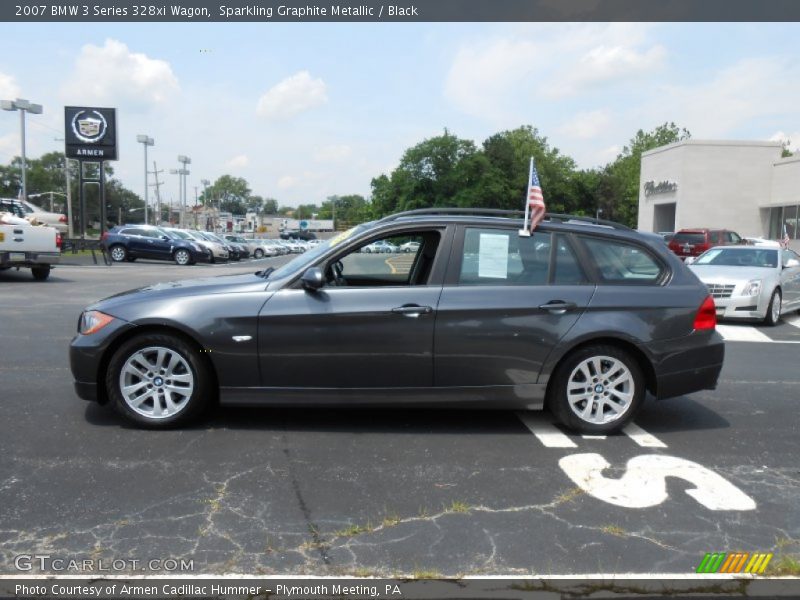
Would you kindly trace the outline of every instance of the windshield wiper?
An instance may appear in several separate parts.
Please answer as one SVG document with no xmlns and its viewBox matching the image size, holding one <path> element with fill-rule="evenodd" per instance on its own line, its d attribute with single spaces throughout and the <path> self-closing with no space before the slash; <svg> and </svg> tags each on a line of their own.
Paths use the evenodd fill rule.
<svg viewBox="0 0 800 600">
<path fill-rule="evenodd" d="M 255 275 L 262 277 L 266 280 L 270 274 L 274 271 L 275 271 L 275 267 L 269 267 L 269 268 L 259 271 L 255 272 Z"/>
</svg>

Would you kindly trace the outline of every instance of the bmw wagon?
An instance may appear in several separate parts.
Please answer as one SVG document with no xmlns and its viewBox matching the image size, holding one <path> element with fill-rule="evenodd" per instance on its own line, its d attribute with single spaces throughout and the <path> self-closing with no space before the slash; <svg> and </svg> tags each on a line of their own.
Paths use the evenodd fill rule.
<svg viewBox="0 0 800 600">
<path fill-rule="evenodd" d="M 116 295 L 89 306 L 80 315 L 77 334 L 70 344 L 70 361 L 79 397 L 110 405 L 136 424 L 153 428 L 174 427 L 198 416 L 211 405 L 320 406 L 343 405 L 535 410 L 548 408 L 564 426 L 585 433 L 610 433 L 626 425 L 648 397 L 659 400 L 716 387 L 724 356 L 724 342 L 715 329 L 717 311 L 705 285 L 665 246 L 613 221 L 549 214 L 531 235 L 521 231 L 522 220 L 515 211 L 426 209 L 396 214 L 343 232 L 281 266 L 247 274 L 162 283 Z M 398 250 L 387 253 L 364 253 L 361 249 L 379 242 Z"/>
</svg>

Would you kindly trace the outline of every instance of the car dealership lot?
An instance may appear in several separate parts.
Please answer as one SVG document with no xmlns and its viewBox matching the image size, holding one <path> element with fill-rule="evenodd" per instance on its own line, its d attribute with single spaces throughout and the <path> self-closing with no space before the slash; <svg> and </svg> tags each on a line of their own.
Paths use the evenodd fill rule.
<svg viewBox="0 0 800 600">
<path fill-rule="evenodd" d="M 171 279 L 252 271 L 287 260 L 283 258 L 224 265 L 184 267 L 140 261 L 112 266 L 59 267 L 47 282 L 34 282 L 27 273 L 0 272 L 0 382 L 0 573 L 15 573 L 14 556 L 43 553 L 64 558 L 192 558 L 197 572 L 352 574 L 504 574 L 509 573 L 692 572 L 706 552 L 761 551 L 800 554 L 800 469 L 796 461 L 798 364 L 800 329 L 796 315 L 774 328 L 741 324 L 722 325 L 720 329 L 728 341 L 725 367 L 719 389 L 657 403 L 649 401 L 624 435 L 604 437 L 572 435 L 552 425 L 548 415 L 466 411 L 225 409 L 216 411 L 206 422 L 184 430 L 156 432 L 133 429 L 109 409 L 79 400 L 73 392 L 66 352 L 81 309 L 91 301 L 136 286 Z"/>
</svg>

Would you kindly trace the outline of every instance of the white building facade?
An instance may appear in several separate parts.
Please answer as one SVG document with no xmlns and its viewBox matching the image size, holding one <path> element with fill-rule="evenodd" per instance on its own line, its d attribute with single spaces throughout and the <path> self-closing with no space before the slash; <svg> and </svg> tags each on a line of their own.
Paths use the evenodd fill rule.
<svg viewBox="0 0 800 600">
<path fill-rule="evenodd" d="M 639 197 L 638 228 L 645 231 L 668 232 L 688 228 L 723 228 L 735 231 L 741 235 L 779 239 L 783 237 L 785 227 L 794 247 L 798 246 L 798 207 L 800 203 L 800 157 L 781 158 L 782 146 L 776 142 L 685 140 L 646 152 L 642 154 Z"/>
</svg>

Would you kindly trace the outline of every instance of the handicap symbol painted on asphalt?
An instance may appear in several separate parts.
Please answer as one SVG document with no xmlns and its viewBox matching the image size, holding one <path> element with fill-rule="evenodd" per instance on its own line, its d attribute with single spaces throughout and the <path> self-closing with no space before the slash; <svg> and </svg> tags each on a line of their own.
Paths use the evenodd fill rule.
<svg viewBox="0 0 800 600">
<path fill-rule="evenodd" d="M 720 475 L 694 462 L 681 458 L 654 454 L 637 456 L 628 461 L 625 473 L 618 479 L 607 478 L 601 473 L 611 466 L 599 453 L 585 453 L 566 456 L 559 461 L 559 465 L 569 478 L 589 495 L 608 503 L 628 508 L 645 508 L 658 505 L 667 500 L 666 477 L 680 478 L 694 485 L 694 489 L 689 489 L 685 492 L 710 511 L 738 511 L 753 510 L 757 507 L 755 501 Z"/>
</svg>

